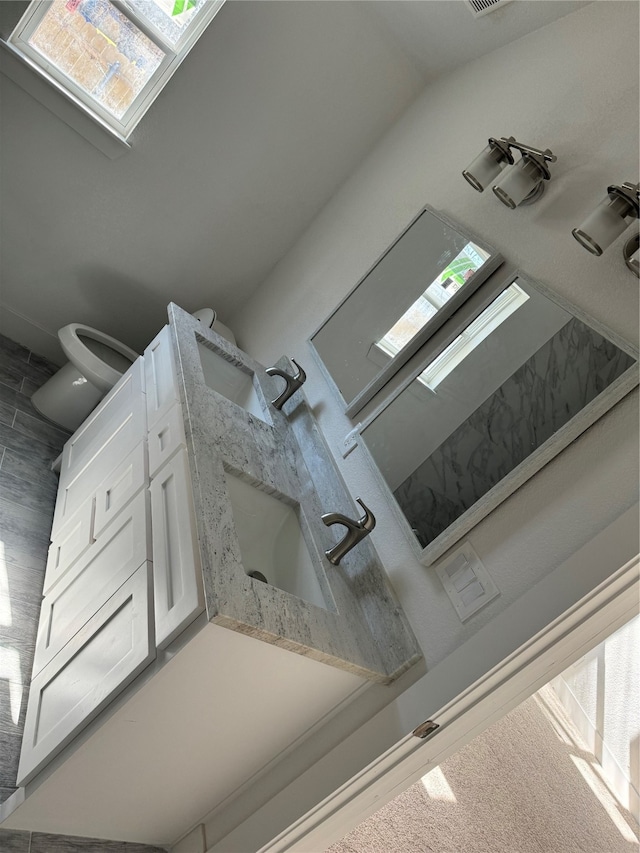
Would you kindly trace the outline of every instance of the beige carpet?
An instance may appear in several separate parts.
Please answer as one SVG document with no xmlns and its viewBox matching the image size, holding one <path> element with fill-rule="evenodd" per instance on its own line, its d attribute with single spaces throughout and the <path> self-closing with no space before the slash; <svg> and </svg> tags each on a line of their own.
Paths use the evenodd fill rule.
<svg viewBox="0 0 640 853">
<path fill-rule="evenodd" d="M 598 774 L 595 760 L 566 716 L 550 687 L 546 687 L 497 723 L 331 847 L 327 853 L 638 853 L 637 828 L 630 814 L 618 805 Z"/>
</svg>

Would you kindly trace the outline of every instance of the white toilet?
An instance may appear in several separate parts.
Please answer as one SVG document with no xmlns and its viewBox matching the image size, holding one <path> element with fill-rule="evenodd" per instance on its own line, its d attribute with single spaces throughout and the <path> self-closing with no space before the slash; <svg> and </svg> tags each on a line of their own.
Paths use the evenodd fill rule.
<svg viewBox="0 0 640 853">
<path fill-rule="evenodd" d="M 236 345 L 236 338 L 232 331 L 217 318 L 217 312 L 210 308 L 206 308 L 193 312 L 192 316 L 234 345 Z"/>
<path fill-rule="evenodd" d="M 73 431 L 77 428 L 138 357 L 137 353 L 117 340 L 93 328 L 77 323 L 72 323 L 58 330 L 59 341 L 69 361 L 32 395 L 31 401 L 37 411 L 55 423 Z"/>
</svg>

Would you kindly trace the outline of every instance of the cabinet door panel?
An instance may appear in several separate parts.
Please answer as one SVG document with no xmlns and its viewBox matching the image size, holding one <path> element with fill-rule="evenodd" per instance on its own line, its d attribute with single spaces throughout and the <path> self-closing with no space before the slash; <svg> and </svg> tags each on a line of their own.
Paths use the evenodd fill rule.
<svg viewBox="0 0 640 853">
<path fill-rule="evenodd" d="M 98 539 L 108 524 L 147 483 L 147 455 L 145 441 L 139 443 L 129 455 L 103 480 L 96 492 L 95 505 L 94 538 Z"/>
<path fill-rule="evenodd" d="M 93 541 L 94 500 L 88 499 L 66 522 L 59 530 L 52 539 L 48 554 L 43 591 L 45 595 L 49 593 L 53 587 L 86 551 Z"/>
<path fill-rule="evenodd" d="M 154 602 L 157 648 L 164 648 L 198 615 L 205 610 L 202 579 L 186 451 L 181 451 L 166 464 L 152 481 L 150 485 L 154 563 Z"/>
<path fill-rule="evenodd" d="M 137 360 L 97 408 L 66 443 L 64 447 L 53 527 L 54 533 L 88 496 L 93 493 L 100 483 L 136 445 L 146 433 L 146 409 L 143 380 L 143 359 Z"/>
<path fill-rule="evenodd" d="M 89 619 L 139 567 L 150 558 L 150 549 L 148 515 L 148 494 L 144 490 L 124 509 L 104 531 L 100 537 L 53 588 L 42 602 L 34 659 L 33 674 L 37 673 L 47 666 Z"/>
<path fill-rule="evenodd" d="M 128 684 L 154 659 L 153 624 L 150 609 L 150 564 L 145 564 L 114 594 L 52 662 L 33 679 L 30 689 L 18 775 L 18 785 L 24 786 L 57 754 Z"/>
<path fill-rule="evenodd" d="M 178 391 L 175 376 L 175 370 L 169 326 L 165 326 L 151 343 L 144 351 L 144 361 L 147 413 L 147 420 L 150 427 L 166 413 L 173 403 L 179 399 Z"/>
<path fill-rule="evenodd" d="M 153 477 L 178 449 L 186 447 L 186 441 L 181 407 L 179 403 L 175 402 L 164 416 L 156 421 L 153 426 L 149 428 L 148 440 L 149 458 L 149 476 Z"/>
</svg>

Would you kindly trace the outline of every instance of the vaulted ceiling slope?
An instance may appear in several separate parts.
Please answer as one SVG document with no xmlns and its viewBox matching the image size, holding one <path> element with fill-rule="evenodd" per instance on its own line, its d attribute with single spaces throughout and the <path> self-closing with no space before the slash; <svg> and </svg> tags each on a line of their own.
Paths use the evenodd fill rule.
<svg viewBox="0 0 640 853">
<path fill-rule="evenodd" d="M 462 0 L 328 2 L 324 0 L 229 0 L 132 136 L 133 148 L 117 159 L 109 159 L 8 78 L 0 74 L 2 117 L 0 164 L 2 266 L 0 272 L 0 331 L 53 358 L 58 352 L 56 330 L 69 322 L 85 322 L 141 351 L 166 320 L 166 303 L 174 301 L 190 311 L 212 305 L 226 322 L 239 310 L 339 187 L 430 79 L 585 5 L 580 2 L 517 0 L 476 21 Z M 25 3 L 1 2 L 0 32 L 5 39 Z"/>
</svg>

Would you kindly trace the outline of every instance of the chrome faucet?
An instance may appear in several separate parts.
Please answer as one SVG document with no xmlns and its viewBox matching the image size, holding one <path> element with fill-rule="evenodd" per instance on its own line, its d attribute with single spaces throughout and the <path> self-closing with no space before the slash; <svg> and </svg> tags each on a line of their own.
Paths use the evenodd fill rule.
<svg viewBox="0 0 640 853">
<path fill-rule="evenodd" d="M 325 551 L 325 555 L 333 565 L 338 565 L 343 556 L 348 553 L 351 549 L 374 529 L 376 522 L 375 517 L 359 497 L 355 498 L 366 514 L 356 521 L 336 512 L 323 514 L 321 518 L 325 525 L 329 526 L 338 523 L 348 528 L 342 540 L 329 550 Z"/>
<path fill-rule="evenodd" d="M 285 402 L 300 388 L 307 378 L 305 372 L 293 358 L 291 360 L 299 372 L 292 376 L 286 372 L 275 367 L 266 368 L 266 373 L 270 376 L 280 376 L 285 380 L 286 386 L 284 390 L 275 400 L 271 401 L 273 406 L 280 411 Z"/>
</svg>

